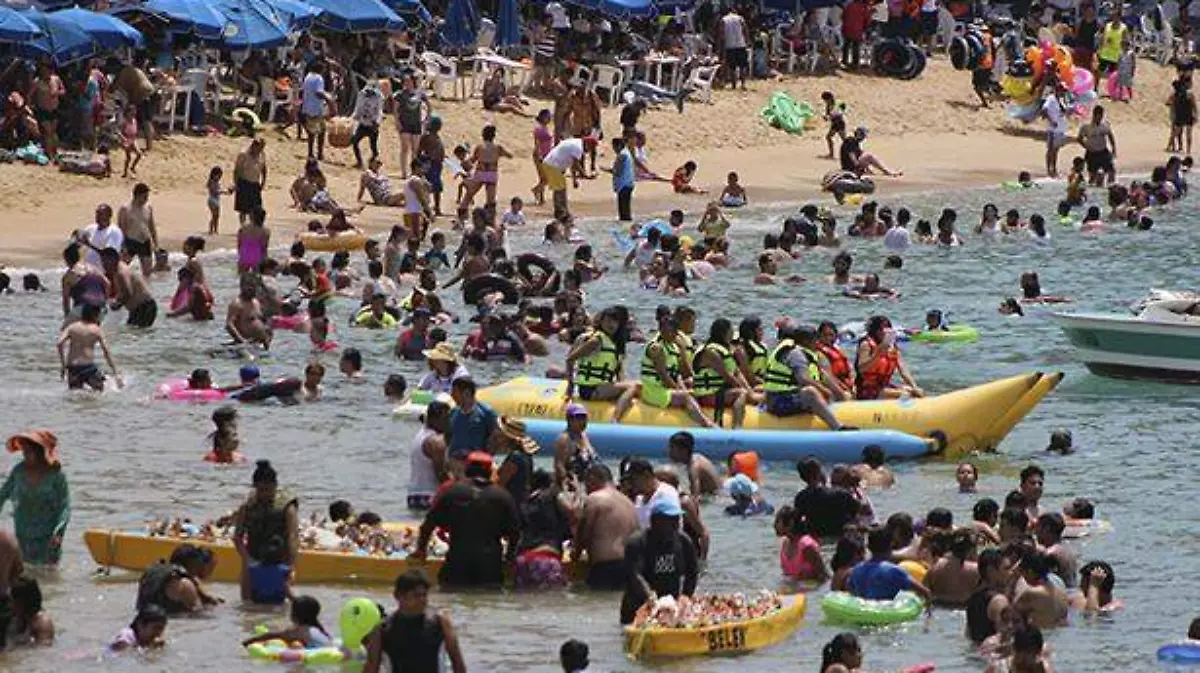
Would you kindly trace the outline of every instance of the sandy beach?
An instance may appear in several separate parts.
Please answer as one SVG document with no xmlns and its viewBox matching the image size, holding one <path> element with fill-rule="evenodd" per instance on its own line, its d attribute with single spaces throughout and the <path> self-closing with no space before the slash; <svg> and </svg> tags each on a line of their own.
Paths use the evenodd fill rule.
<svg viewBox="0 0 1200 673">
<path fill-rule="evenodd" d="M 689 158 L 700 165 L 695 185 L 719 193 L 728 171 L 738 171 L 753 203 L 820 201 L 832 204 L 831 196 L 819 194 L 819 178 L 837 164 L 826 156 L 824 122 L 804 136 L 792 136 L 768 126 L 758 114 L 773 91 L 785 91 L 816 106 L 823 90 L 831 90 L 848 105 L 848 127 L 867 126 L 871 132 L 866 147 L 905 175 L 900 179 L 877 179 L 879 197 L 932 189 L 994 185 L 1028 169 L 1036 176 L 1044 174 L 1044 121 L 1025 126 L 1009 119 L 1000 103 L 982 111 L 970 86 L 970 73 L 954 71 L 944 57 L 935 59 L 919 80 L 905 81 L 853 74 L 752 81 L 749 91 L 715 91 L 712 104 L 690 102 L 681 116 L 669 105 L 643 115 L 642 125 L 649 139 L 651 168 L 666 175 Z M 234 159 L 249 141 L 243 138 L 174 136 L 163 138 L 141 162 L 138 178 L 100 180 L 60 173 L 52 167 L 0 164 L 0 188 L 6 196 L 5 237 L 0 266 L 55 266 L 68 233 L 89 223 L 97 203 L 124 204 L 137 180 L 150 184 L 162 245 L 174 251 L 185 236 L 206 233 L 208 215 L 204 199 L 204 182 L 212 165 L 223 166 L 229 181 Z M 1166 106 L 1173 70 L 1144 61 L 1139 66 L 1135 99 L 1130 103 L 1103 101 L 1119 143 L 1118 171 L 1138 175 L 1165 160 Z M 271 172 L 265 201 L 275 245 L 283 244 L 312 217 L 291 209 L 288 188 L 303 166 L 306 146 L 269 128 L 264 132 Z M 530 158 L 532 120 L 506 115 L 496 119 L 500 141 L 516 158 L 502 163 L 499 196 L 502 206 L 514 195 L 531 202 L 529 188 L 536 182 Z M 475 98 L 465 102 L 432 100 L 433 110 L 444 122 L 443 137 L 448 148 L 459 142 L 477 143 L 480 128 L 493 119 Z M 635 218 L 661 217 L 673 207 L 698 212 L 710 196 L 673 194 L 668 183 L 639 182 L 634 198 Z M 570 193 L 572 209 L 577 216 L 614 216 L 616 202 L 604 173 Z M 325 166 L 334 197 L 344 204 L 354 204 L 358 178 L 350 149 L 327 150 Z M 401 219 L 399 210 L 368 206 L 354 223 L 371 232 L 384 232 Z M 392 121 L 385 119 L 380 148 L 387 169 L 398 183 L 398 142 Z M 210 241 L 210 248 L 231 248 L 237 224 L 230 197 L 224 202 L 221 234 Z M 604 108 L 605 133 L 619 131 L 619 107 Z M 531 225 L 548 220 L 550 208 L 526 205 Z M 1060 170 L 1064 172 L 1081 149 L 1068 147 L 1060 155 Z M 448 181 L 444 212 L 452 212 L 453 184 Z M 533 113 L 550 102 L 534 99 L 529 108 Z M 124 156 L 117 150 L 112 161 L 118 170 Z M 440 218 L 434 227 L 449 228 L 449 218 Z M 598 165 L 606 165 L 612 157 L 602 153 Z"/>
</svg>

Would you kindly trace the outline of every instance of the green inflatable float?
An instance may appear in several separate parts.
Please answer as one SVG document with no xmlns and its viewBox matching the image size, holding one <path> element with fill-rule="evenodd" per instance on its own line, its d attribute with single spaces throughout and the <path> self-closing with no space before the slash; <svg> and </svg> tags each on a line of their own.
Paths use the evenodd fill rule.
<svg viewBox="0 0 1200 673">
<path fill-rule="evenodd" d="M 790 134 L 802 135 L 809 120 L 817 113 L 807 102 L 798 102 L 785 92 L 775 92 L 770 98 L 765 108 L 761 111 L 761 115 L 767 123 Z"/>
</svg>

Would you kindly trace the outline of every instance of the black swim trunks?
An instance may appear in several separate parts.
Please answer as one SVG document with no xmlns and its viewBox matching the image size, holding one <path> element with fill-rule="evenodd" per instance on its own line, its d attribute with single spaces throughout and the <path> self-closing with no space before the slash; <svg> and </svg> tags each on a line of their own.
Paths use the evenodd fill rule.
<svg viewBox="0 0 1200 673">
<path fill-rule="evenodd" d="M 95 364 L 84 364 L 82 365 L 68 365 L 67 370 L 67 379 L 69 389 L 81 389 L 86 386 L 98 391 L 104 388 L 105 377 Z"/>
<path fill-rule="evenodd" d="M 1107 149 L 1098 151 L 1086 151 L 1084 157 L 1087 169 L 1091 173 L 1101 172 L 1110 173 L 1115 173 L 1115 168 L 1113 162 L 1112 154 L 1110 150 Z"/>
<path fill-rule="evenodd" d="M 129 309 L 128 314 L 127 325 L 136 327 L 147 328 L 153 325 L 157 316 L 157 303 L 152 299 L 148 299 L 143 303 Z"/>
<path fill-rule="evenodd" d="M 623 559 L 589 564 L 586 580 L 587 586 L 593 590 L 610 591 L 617 591 L 625 589 L 628 581 L 628 574 Z"/>
<path fill-rule="evenodd" d="M 153 251 L 149 241 L 140 241 L 130 238 L 126 238 L 123 243 L 124 246 L 133 257 L 152 257 Z"/>
</svg>

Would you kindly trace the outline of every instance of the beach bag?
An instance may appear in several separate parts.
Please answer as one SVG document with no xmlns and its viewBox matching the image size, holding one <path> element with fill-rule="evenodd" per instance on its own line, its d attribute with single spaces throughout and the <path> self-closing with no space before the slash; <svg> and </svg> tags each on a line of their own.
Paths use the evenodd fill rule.
<svg viewBox="0 0 1200 673">
<path fill-rule="evenodd" d="M 355 122 L 350 117 L 334 117 L 327 122 L 327 140 L 330 146 L 336 148 L 345 148 L 350 146 L 355 126 Z"/>
</svg>

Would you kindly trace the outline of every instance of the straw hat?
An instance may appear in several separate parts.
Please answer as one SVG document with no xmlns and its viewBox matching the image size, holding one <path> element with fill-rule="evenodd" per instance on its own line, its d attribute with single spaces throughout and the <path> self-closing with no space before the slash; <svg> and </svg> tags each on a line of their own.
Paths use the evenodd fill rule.
<svg viewBox="0 0 1200 673">
<path fill-rule="evenodd" d="M 500 432 L 506 437 L 518 443 L 520 449 L 527 454 L 534 454 L 539 450 L 539 446 L 536 441 L 529 437 L 526 433 L 526 426 L 524 422 L 518 419 L 506 416 L 502 416 L 499 422 Z"/>
<path fill-rule="evenodd" d="M 428 360 L 439 361 L 444 361 L 458 364 L 458 356 L 454 348 L 449 342 L 444 341 L 437 344 L 434 348 L 422 351 L 422 353 Z"/>
<path fill-rule="evenodd" d="M 47 430 L 32 430 L 19 433 L 9 438 L 6 444 L 8 451 L 12 453 L 22 452 L 26 443 L 42 448 L 46 463 L 51 466 L 59 466 L 59 460 L 57 454 L 57 438 L 54 433 Z"/>
</svg>

